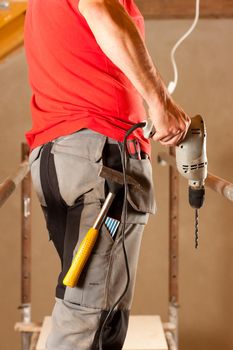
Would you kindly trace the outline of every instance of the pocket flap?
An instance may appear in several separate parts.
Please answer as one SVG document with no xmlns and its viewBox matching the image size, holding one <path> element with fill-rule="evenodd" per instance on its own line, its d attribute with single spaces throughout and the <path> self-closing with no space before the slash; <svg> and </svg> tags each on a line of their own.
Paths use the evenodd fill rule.
<svg viewBox="0 0 233 350">
<path fill-rule="evenodd" d="M 138 160 L 131 158 L 128 160 L 128 164 L 127 168 L 131 176 L 137 181 L 138 181 L 143 189 L 143 191 L 135 191 L 133 185 L 129 185 L 128 197 L 127 198 L 132 207 L 137 211 L 154 214 L 156 213 L 156 203 L 154 193 L 152 173 L 152 168 L 151 163 L 149 159 Z"/>
</svg>

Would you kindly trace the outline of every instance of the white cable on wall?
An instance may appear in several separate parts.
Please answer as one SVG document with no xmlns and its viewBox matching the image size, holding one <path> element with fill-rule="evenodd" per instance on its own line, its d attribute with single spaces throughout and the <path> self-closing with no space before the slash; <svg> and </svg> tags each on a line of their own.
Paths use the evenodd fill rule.
<svg viewBox="0 0 233 350">
<path fill-rule="evenodd" d="M 178 72 L 177 65 L 175 59 L 175 54 L 177 49 L 181 44 L 192 32 L 195 28 L 198 22 L 200 14 L 200 0 L 196 0 L 196 4 L 195 9 L 196 7 L 195 13 L 195 17 L 193 22 L 191 26 L 188 30 L 176 43 L 173 47 L 171 51 L 171 60 L 174 72 L 174 80 L 169 83 L 168 87 L 168 91 L 171 95 L 175 90 L 178 82 Z"/>
</svg>

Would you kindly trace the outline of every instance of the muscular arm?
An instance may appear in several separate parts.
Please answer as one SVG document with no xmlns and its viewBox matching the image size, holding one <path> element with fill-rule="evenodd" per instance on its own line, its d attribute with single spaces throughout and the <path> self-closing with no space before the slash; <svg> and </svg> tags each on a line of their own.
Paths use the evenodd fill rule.
<svg viewBox="0 0 233 350">
<path fill-rule="evenodd" d="M 85 18 L 97 41 L 102 50 L 115 65 L 125 74 L 145 100 L 149 108 L 149 113 L 157 131 L 154 139 L 166 145 L 177 144 L 185 134 L 189 123 L 189 119 L 185 113 L 177 106 L 168 94 L 165 86 L 157 70 L 152 61 L 144 42 L 132 20 L 118 0 L 79 0 L 79 10 Z"/>
</svg>

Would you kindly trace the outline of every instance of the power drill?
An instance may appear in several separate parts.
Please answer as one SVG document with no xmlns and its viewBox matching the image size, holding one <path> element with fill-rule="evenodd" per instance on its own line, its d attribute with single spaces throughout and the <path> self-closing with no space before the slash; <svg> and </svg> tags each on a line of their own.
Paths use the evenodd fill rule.
<svg viewBox="0 0 233 350">
<path fill-rule="evenodd" d="M 199 114 L 191 119 L 191 123 L 185 138 L 180 144 L 176 146 L 176 163 L 179 173 L 188 180 L 189 188 L 189 202 L 191 207 L 195 209 L 195 248 L 198 248 L 198 221 L 199 215 L 198 211 L 203 205 L 205 194 L 204 182 L 207 177 L 207 166 L 208 164 L 206 150 L 206 127 L 203 119 Z M 143 130 L 144 137 L 149 138 L 153 136 L 156 131 L 150 119 L 148 119 L 145 123 Z"/>
</svg>

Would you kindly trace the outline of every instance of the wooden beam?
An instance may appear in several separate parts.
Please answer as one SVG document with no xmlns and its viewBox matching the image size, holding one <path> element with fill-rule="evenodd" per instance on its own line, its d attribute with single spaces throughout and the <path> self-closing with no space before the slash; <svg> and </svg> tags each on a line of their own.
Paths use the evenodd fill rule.
<svg viewBox="0 0 233 350">
<path fill-rule="evenodd" d="M 19 46 L 23 44 L 23 38 L 24 22 L 27 5 L 26 1 L 17 2 L 10 2 L 10 7 L 7 9 L 1 9 L 0 12 L 0 59 L 2 58 L 15 49 Z"/>
<path fill-rule="evenodd" d="M 14 327 L 14 330 L 20 332 L 32 333 L 37 332 L 41 332 L 42 324 L 40 323 L 31 323 L 33 322 L 27 323 L 21 322 L 17 322 Z"/>
<path fill-rule="evenodd" d="M 166 19 L 178 19 L 193 18 L 195 14 L 195 0 L 135 0 L 140 10 L 145 18 Z M 200 0 L 200 18 L 233 18 L 233 0 Z"/>
</svg>

